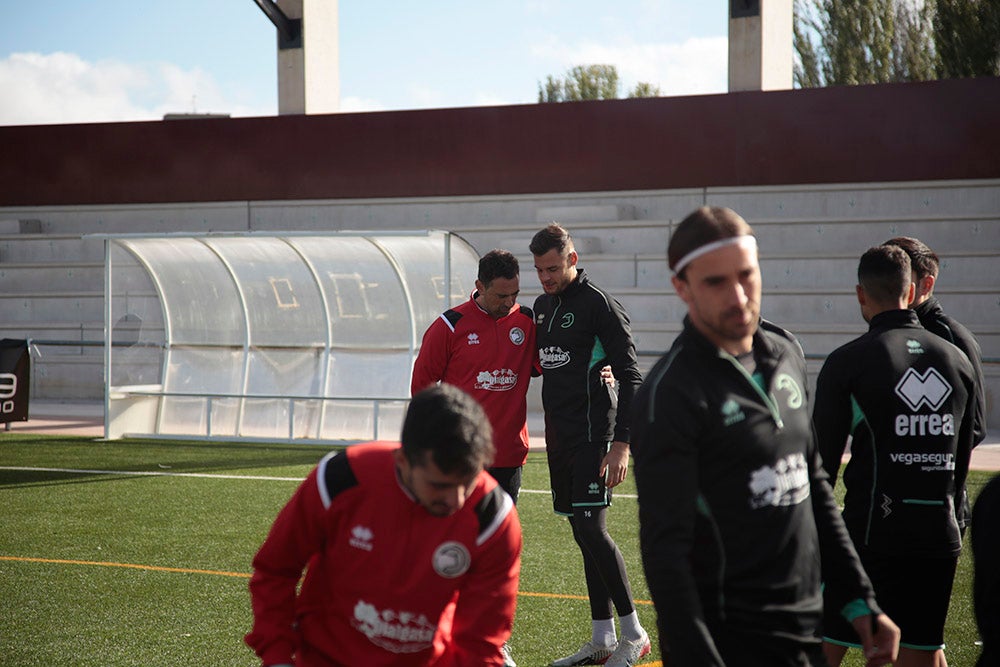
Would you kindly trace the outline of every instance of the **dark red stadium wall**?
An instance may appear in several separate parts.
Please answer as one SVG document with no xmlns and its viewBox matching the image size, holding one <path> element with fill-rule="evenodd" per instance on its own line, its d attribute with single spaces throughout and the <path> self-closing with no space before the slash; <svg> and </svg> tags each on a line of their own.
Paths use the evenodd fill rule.
<svg viewBox="0 0 1000 667">
<path fill-rule="evenodd" d="M 829 183 L 1000 178 L 1000 79 L 986 78 L 935 82 L 615 101 L 374 113 L 0 128 L 0 206 L 486 195 Z"/>
</svg>

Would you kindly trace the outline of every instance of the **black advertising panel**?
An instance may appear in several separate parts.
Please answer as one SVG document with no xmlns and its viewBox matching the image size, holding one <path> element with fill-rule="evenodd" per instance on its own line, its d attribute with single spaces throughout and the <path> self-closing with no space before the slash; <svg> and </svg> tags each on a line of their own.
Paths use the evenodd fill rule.
<svg viewBox="0 0 1000 667">
<path fill-rule="evenodd" d="M 30 361 L 27 340 L 3 339 L 0 342 L 0 423 L 7 423 L 15 421 L 27 421 L 29 417 Z"/>
</svg>

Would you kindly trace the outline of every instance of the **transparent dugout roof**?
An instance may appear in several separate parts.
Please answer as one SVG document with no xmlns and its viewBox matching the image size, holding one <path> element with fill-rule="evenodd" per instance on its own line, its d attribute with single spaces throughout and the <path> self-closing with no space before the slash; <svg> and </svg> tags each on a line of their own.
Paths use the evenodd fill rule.
<svg viewBox="0 0 1000 667">
<path fill-rule="evenodd" d="M 105 437 L 112 439 L 126 436 L 202 439 L 339 442 L 397 438 L 408 397 L 411 369 L 423 332 L 443 310 L 468 298 L 477 271 L 478 255 L 466 241 L 447 231 L 271 235 L 106 236 L 106 399 Z"/>
</svg>

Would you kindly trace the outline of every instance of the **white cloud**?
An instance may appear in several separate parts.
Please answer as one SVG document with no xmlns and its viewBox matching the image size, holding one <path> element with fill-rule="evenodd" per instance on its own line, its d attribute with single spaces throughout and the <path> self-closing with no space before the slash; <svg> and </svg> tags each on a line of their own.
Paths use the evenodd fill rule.
<svg viewBox="0 0 1000 667">
<path fill-rule="evenodd" d="M 554 39 L 534 47 L 533 54 L 536 58 L 554 62 L 566 70 L 577 65 L 594 64 L 610 64 L 616 67 L 623 84 L 622 95 L 640 81 L 659 86 L 662 96 L 672 96 L 726 92 L 728 84 L 728 38 L 722 37 L 690 38 L 681 44 L 662 43 L 602 45 L 591 43 L 568 45 Z"/>
<path fill-rule="evenodd" d="M 145 86 L 145 76 L 142 71 L 115 63 L 104 63 L 95 67 L 73 54 L 57 53 L 46 55 L 35 53 L 15 53 L 0 62 L 0 90 L 8 91 L 0 98 L 0 124 L 17 124 L 79 122 L 149 118 L 140 108 L 130 102 L 127 91 Z"/>
<path fill-rule="evenodd" d="M 0 61 L 0 90 L 5 91 L 0 98 L 0 125 L 106 122 L 161 119 L 165 113 L 188 113 L 193 112 L 228 113 L 233 116 L 273 115 L 274 111 L 229 102 L 212 76 L 199 68 L 186 70 L 170 63 L 153 63 L 135 64 L 112 61 L 87 62 L 76 54 L 58 52 L 49 54 L 13 53 Z"/>
<path fill-rule="evenodd" d="M 339 105 L 339 111 L 345 113 L 382 111 L 386 110 L 386 106 L 377 100 L 352 96 L 348 96 L 341 98 Z"/>
</svg>

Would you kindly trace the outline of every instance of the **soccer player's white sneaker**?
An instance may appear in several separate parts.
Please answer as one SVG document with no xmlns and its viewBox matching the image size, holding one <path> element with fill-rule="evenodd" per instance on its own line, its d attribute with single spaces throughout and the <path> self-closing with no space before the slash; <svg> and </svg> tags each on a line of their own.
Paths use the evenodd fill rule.
<svg viewBox="0 0 1000 667">
<path fill-rule="evenodd" d="M 620 639 L 617 647 L 605 663 L 605 667 L 631 667 L 637 664 L 638 660 L 651 652 L 651 643 L 647 633 L 643 630 L 641 638 L 634 640 L 630 640 L 623 638 Z"/>
<path fill-rule="evenodd" d="M 616 649 L 616 645 L 608 646 L 597 645 L 592 641 L 587 641 L 578 651 L 571 655 L 564 658 L 558 659 L 550 663 L 550 667 L 568 667 L 584 665 L 604 665 Z"/>
<path fill-rule="evenodd" d="M 502 644 L 502 653 L 504 661 L 503 667 L 517 667 L 516 663 L 513 659 L 511 655 L 510 649 L 507 643 Z"/>
</svg>

